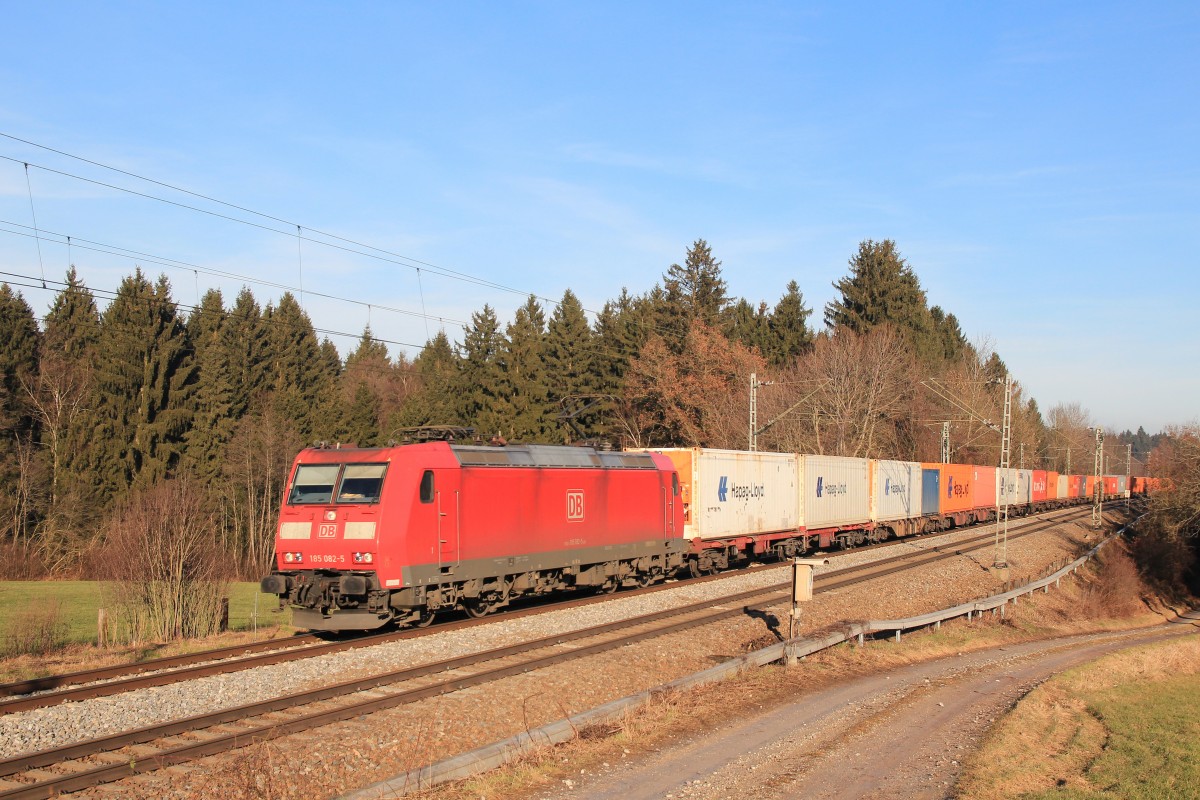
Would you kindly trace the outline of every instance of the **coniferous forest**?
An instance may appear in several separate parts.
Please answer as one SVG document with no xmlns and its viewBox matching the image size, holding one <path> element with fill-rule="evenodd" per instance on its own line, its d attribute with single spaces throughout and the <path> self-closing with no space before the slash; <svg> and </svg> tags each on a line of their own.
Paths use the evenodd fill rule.
<svg viewBox="0 0 1200 800">
<path fill-rule="evenodd" d="M 317 442 L 373 446 L 399 440 L 401 429 L 429 425 L 470 426 L 485 440 L 630 446 L 675 445 L 747 449 L 751 373 L 757 376 L 758 449 L 938 461 L 946 422 L 954 462 L 994 463 L 1000 438 L 988 424 L 1001 420 L 1006 366 L 997 354 L 967 341 L 954 314 L 928 303 L 917 276 L 892 241 L 862 241 L 816 326 L 798 283 L 789 282 L 773 305 L 729 296 L 718 257 L 699 239 L 642 295 L 625 290 L 591 315 L 569 289 L 552 305 L 531 297 L 505 322 L 486 304 L 463 330 L 436 334 L 414 359 L 392 353 L 367 330 L 344 360 L 329 339 L 320 340 L 300 303 L 290 293 L 264 305 L 246 288 L 233 298 L 211 290 L 190 313 L 180 310 L 166 277 L 153 278 L 139 270 L 125 278 L 105 308 L 72 270 L 42 320 L 11 286 L 0 286 L 0 528 L 5 578 L 56 576 L 103 577 L 118 557 L 132 502 L 170 483 L 188 487 L 177 508 L 204 519 L 208 546 L 243 577 L 254 579 L 270 570 L 276 514 L 288 468 L 298 448 Z M 1088 414 L 1079 404 L 1056 407 L 1045 417 L 1017 383 L 1013 394 L 1013 463 L 1031 467 L 1090 472 L 1092 453 Z M 1145 452 L 1155 443 L 1142 430 L 1127 437 Z M 1110 469 L 1124 472 L 1124 447 Z"/>
</svg>

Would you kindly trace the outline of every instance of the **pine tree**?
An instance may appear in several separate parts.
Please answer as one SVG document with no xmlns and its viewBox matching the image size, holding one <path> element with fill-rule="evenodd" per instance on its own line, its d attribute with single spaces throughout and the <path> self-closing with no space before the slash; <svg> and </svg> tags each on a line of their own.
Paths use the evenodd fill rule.
<svg viewBox="0 0 1200 800">
<path fill-rule="evenodd" d="M 484 436 L 494 435 L 502 429 L 503 423 L 499 415 L 499 404 L 498 400 L 500 377 L 499 355 L 505 343 L 495 312 L 489 305 L 485 305 L 482 311 L 473 314 L 471 324 L 464 329 L 464 340 L 460 349 L 459 372 L 459 384 L 460 391 L 459 416 Z"/>
<path fill-rule="evenodd" d="M 461 393 L 459 388 L 461 379 L 458 359 L 448 338 L 444 332 L 439 331 L 425 346 L 412 365 L 420 387 L 407 398 L 390 424 L 391 428 L 431 425 L 449 425 L 466 424 L 459 411 Z"/>
<path fill-rule="evenodd" d="M 32 310 L 19 293 L 15 293 L 7 284 L 0 284 L 0 483 L 0 534 L 28 544 L 37 511 L 43 503 L 37 492 L 39 482 L 32 473 L 38 437 L 37 415 L 30 394 L 36 384 L 40 335 Z"/>
<path fill-rule="evenodd" d="M 336 426 L 328 417 L 334 383 L 328 356 L 318 341 L 310 319 L 290 293 L 284 293 L 277 307 L 268 306 L 263 312 L 268 331 L 267 364 L 275 411 L 292 425 L 304 441 L 309 442 L 329 435 Z"/>
<path fill-rule="evenodd" d="M 386 345 L 374 338 L 369 325 L 364 331 L 356 349 L 348 355 L 341 378 L 344 428 L 337 438 L 363 446 L 373 446 L 381 440 L 382 412 L 382 394 L 389 386 L 392 368 Z"/>
<path fill-rule="evenodd" d="M 0 284 L 0 427 L 9 439 L 13 434 L 26 435 L 33 431 L 34 419 L 29 406 L 28 391 L 33 387 L 38 370 L 40 335 L 32 310 L 21 295 L 13 291 L 8 284 Z"/>
<path fill-rule="evenodd" d="M 506 329 L 505 344 L 498 357 L 501 381 L 499 393 L 499 416 L 503 426 L 502 431 L 506 439 L 541 442 L 550 440 L 556 432 L 557 426 L 554 420 L 554 410 L 550 404 L 544 361 L 545 355 L 545 315 L 535 296 L 531 296 L 523 306 L 517 310 L 513 321 Z"/>
<path fill-rule="evenodd" d="M 133 484 L 150 485 L 169 475 L 178 465 L 194 412 L 193 398 L 196 370 L 186 332 L 170 294 L 170 287 L 165 275 L 152 285 L 140 270 L 124 280 L 102 317 L 95 380 L 99 440 L 102 444 L 101 483 L 109 499 L 118 496 Z"/>
<path fill-rule="evenodd" d="M 744 299 L 740 299 L 727 308 L 724 314 L 724 334 L 729 340 L 738 342 L 747 347 L 756 349 L 761 353 L 765 353 L 769 344 L 769 317 L 767 313 L 766 304 L 762 303 L 756 308 Z"/>
<path fill-rule="evenodd" d="M 634 359 L 649 336 L 652 315 L 644 298 L 634 299 L 624 287 L 616 300 L 606 302 L 596 321 L 594 338 L 596 355 L 594 372 L 599 392 L 614 395 L 618 393 L 630 363 Z"/>
<path fill-rule="evenodd" d="M 955 315 L 951 313 L 947 313 L 939 306 L 934 306 L 929 310 L 932 323 L 932 337 L 934 341 L 934 351 L 942 359 L 948 361 L 957 361 L 970 352 L 970 347 Z"/>
<path fill-rule="evenodd" d="M 568 288 L 552 314 L 547 327 L 545 346 L 546 379 L 550 402 L 556 407 L 560 407 L 564 398 L 577 398 L 595 395 L 599 389 L 596 371 L 596 350 L 591 329 L 581 303 L 573 292 Z M 596 432 L 597 414 L 590 414 L 575 421 L 576 426 L 590 438 Z"/>
<path fill-rule="evenodd" d="M 687 251 L 684 265 L 672 264 L 663 278 L 664 296 L 660 323 L 675 340 L 667 344 L 678 351 L 694 320 L 713 328 L 719 327 L 721 313 L 729 303 L 725 281 L 721 276 L 721 262 L 714 258 L 710 247 L 704 239 L 697 239 Z"/>
<path fill-rule="evenodd" d="M 235 412 L 234 366 L 228 340 L 228 323 L 220 290 L 210 289 L 203 297 L 200 304 L 189 317 L 187 328 L 194 352 L 197 374 L 194 403 L 196 415 L 187 440 L 187 468 L 207 486 L 211 485 L 222 472 L 223 448 L 231 439 L 241 415 Z"/>
<path fill-rule="evenodd" d="M 779 367 L 788 364 L 811 349 L 813 345 L 813 334 L 808 326 L 807 321 L 812 312 L 805 304 L 797 282 L 793 280 L 787 286 L 787 290 L 776 305 L 767 322 L 770 333 L 764 352 L 772 365 Z"/>
<path fill-rule="evenodd" d="M 86 509 L 95 510 L 98 487 L 95 471 L 91 468 L 97 447 L 94 390 L 94 370 L 100 334 L 100 317 L 93 295 L 80 280 L 72 267 L 67 274 L 66 286 L 57 295 L 45 320 L 44 345 L 37 392 L 44 450 L 48 463 L 51 513 L 65 509 L 73 516 Z"/>
<path fill-rule="evenodd" d="M 892 240 L 877 242 L 866 240 L 860 244 L 858 252 L 849 261 L 850 273 L 832 285 L 842 295 L 825 306 L 825 322 L 832 329 L 844 327 L 855 333 L 864 334 L 880 324 L 892 324 L 905 334 L 923 361 L 933 357 L 935 349 L 931 334 L 932 324 L 924 293 L 915 274 L 901 256 Z"/>
</svg>

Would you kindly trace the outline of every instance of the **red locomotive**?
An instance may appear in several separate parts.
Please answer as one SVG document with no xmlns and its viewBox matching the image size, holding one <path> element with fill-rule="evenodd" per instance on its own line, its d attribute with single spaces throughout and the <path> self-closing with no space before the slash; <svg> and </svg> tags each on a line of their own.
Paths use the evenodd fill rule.
<svg viewBox="0 0 1200 800">
<path fill-rule="evenodd" d="M 286 490 L 277 536 L 277 570 L 262 580 L 263 592 L 275 593 L 292 606 L 296 626 L 319 630 L 366 630 L 390 623 L 426 625 L 439 610 L 460 609 L 480 617 L 518 597 L 582 586 L 604 591 L 661 580 L 684 564 L 683 511 L 677 474 L 667 457 L 648 453 L 603 452 L 588 448 L 538 445 L 491 447 L 440 441 L 381 448 L 306 448 L 296 457 Z"/>
</svg>

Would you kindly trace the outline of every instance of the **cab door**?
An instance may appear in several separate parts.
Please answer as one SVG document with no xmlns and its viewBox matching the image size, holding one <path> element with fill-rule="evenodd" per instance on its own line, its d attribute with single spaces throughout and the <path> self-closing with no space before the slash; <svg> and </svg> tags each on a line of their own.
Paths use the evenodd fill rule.
<svg viewBox="0 0 1200 800">
<path fill-rule="evenodd" d="M 461 562 L 461 500 L 460 471 L 455 469 L 433 469 L 424 471 L 421 486 L 421 500 L 432 504 L 435 517 L 433 548 L 433 555 L 441 575 L 453 574 Z"/>
</svg>

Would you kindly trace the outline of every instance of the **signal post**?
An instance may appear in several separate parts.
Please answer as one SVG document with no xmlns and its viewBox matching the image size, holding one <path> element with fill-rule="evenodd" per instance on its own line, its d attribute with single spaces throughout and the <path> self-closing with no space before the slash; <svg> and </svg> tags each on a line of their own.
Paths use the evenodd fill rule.
<svg viewBox="0 0 1200 800">
<path fill-rule="evenodd" d="M 799 624 L 800 610 L 800 603 L 810 601 L 813 595 L 814 570 L 816 566 L 829 564 L 828 559 L 810 559 L 794 558 L 792 562 L 792 606 L 789 619 L 788 642 L 785 650 L 786 656 L 786 662 L 789 666 L 795 664 L 797 659 L 793 653 L 793 644 Z"/>
</svg>

